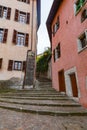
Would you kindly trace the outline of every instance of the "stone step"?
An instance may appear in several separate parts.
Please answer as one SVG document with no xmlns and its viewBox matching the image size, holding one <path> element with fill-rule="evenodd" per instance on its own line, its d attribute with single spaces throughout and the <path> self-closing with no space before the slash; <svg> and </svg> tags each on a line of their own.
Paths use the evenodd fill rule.
<svg viewBox="0 0 87 130">
<path fill-rule="evenodd" d="M 5 103 L 1 102 L 0 105 L 1 108 L 9 109 L 12 110 L 22 112 L 32 113 L 44 115 L 52 115 L 56 116 L 54 115 L 59 116 L 87 116 L 87 110 L 83 109 L 85 108 L 79 107 L 80 108 L 76 107 L 61 107 L 63 106 L 59 107 L 54 106 L 56 107 L 43 106 L 42 108 L 42 106 L 30 105 L 23 105 L 15 104 Z"/>
<path fill-rule="evenodd" d="M 10 102 L 16 102 L 20 103 L 20 102 L 24 103 L 28 103 L 33 104 L 31 103 L 36 104 L 62 104 L 60 105 L 64 104 L 67 105 L 65 104 L 70 104 L 68 105 L 73 104 L 78 104 L 78 103 L 74 101 L 69 99 L 70 100 L 36 100 L 38 99 L 32 100 L 28 100 L 24 99 L 26 98 L 22 99 L 8 98 L 0 98 L 0 101 L 10 101 L 8 102 L 12 101 Z"/>
<path fill-rule="evenodd" d="M 30 96 L 26 97 L 21 96 L 23 97 L 19 96 L 0 96 L 0 98 L 5 98 L 14 99 L 18 99 L 22 100 L 20 99 L 33 100 L 69 100 L 69 98 L 67 97 L 38 97 L 40 96 L 36 97 L 32 97 L 31 96 L 29 97 Z"/>
<path fill-rule="evenodd" d="M 2 94 L 1 96 L 12 96 L 12 97 L 16 96 L 14 97 L 19 96 L 24 97 L 22 96 L 27 97 L 47 97 L 45 98 L 50 97 L 66 97 L 66 95 L 56 94 L 47 94 L 43 93 L 43 94 L 38 93 L 40 94 L 34 93 L 25 94 L 21 93 L 10 93 L 6 94 Z"/>
<path fill-rule="evenodd" d="M 30 101 L 26 100 L 28 101 L 22 100 L 8 99 L 6 99 L 0 98 L 0 102 L 2 102 L 14 104 L 28 105 L 42 106 L 47 106 L 51 107 L 49 106 L 54 107 L 55 106 L 59 107 L 63 106 L 61 107 L 80 107 L 81 105 L 75 102 L 71 103 L 73 102 L 67 102 L 69 103 L 65 102 L 61 102 L 63 103 L 59 102 L 55 103 L 57 102 L 38 102 L 34 100 L 34 102 L 33 102 L 29 100 Z"/>
</svg>

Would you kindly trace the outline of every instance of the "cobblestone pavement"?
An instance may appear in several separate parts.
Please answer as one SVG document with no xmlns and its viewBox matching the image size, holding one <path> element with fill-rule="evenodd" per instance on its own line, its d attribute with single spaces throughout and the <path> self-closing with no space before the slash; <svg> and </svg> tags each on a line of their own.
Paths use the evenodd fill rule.
<svg viewBox="0 0 87 130">
<path fill-rule="evenodd" d="M 87 130 L 87 116 L 83 116 L 82 118 L 82 116 L 78 117 L 76 116 L 72 117 L 70 116 L 66 117 L 50 116 L 40 115 L 36 114 L 32 114 L 26 113 L 16 112 L 4 109 L 0 109 L 0 130 Z"/>
</svg>

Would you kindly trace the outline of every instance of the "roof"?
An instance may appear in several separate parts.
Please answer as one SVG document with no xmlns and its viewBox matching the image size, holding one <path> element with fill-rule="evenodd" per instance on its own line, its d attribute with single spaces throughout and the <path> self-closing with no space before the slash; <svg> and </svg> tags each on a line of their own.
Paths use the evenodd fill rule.
<svg viewBox="0 0 87 130">
<path fill-rule="evenodd" d="M 51 42 L 52 37 L 51 34 L 52 34 L 51 25 L 55 16 L 60 5 L 60 3 L 64 0 L 54 0 L 54 1 L 51 8 L 49 15 L 47 19 L 46 24 L 49 36 Z"/>
</svg>

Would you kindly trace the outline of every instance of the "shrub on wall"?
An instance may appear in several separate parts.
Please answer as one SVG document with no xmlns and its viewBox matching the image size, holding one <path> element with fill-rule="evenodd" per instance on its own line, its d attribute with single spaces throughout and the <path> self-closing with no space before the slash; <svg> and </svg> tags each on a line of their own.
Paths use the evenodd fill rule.
<svg viewBox="0 0 87 130">
<path fill-rule="evenodd" d="M 37 56 L 37 58 L 36 63 L 37 61 L 36 66 L 36 72 L 41 73 L 47 72 L 48 70 L 48 60 L 51 55 L 51 51 L 49 47 L 41 56 Z"/>
</svg>

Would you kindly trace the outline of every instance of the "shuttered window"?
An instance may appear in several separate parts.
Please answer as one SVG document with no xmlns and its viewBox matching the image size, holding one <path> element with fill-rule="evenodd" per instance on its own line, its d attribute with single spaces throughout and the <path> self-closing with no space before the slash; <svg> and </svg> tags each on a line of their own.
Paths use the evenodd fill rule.
<svg viewBox="0 0 87 130">
<path fill-rule="evenodd" d="M 54 62 L 58 59 L 60 58 L 61 54 L 60 44 L 60 42 L 54 50 L 53 53 L 54 58 Z"/>
<path fill-rule="evenodd" d="M 0 29 L 0 43 L 6 43 L 7 41 L 8 29 Z"/>
<path fill-rule="evenodd" d="M 14 29 L 13 36 L 13 43 L 20 46 L 27 46 L 28 48 L 29 40 L 29 34 L 25 34 L 25 33 L 18 32 L 15 30 Z"/>
<path fill-rule="evenodd" d="M 0 16 L 1 18 L 10 19 L 11 13 L 11 8 L 3 7 L 5 6 L 0 6 Z"/>
<path fill-rule="evenodd" d="M 14 61 L 14 65 L 13 70 L 20 70 L 18 71 L 22 70 L 22 62 L 20 61 Z"/>
<path fill-rule="evenodd" d="M 23 12 L 16 9 L 15 11 L 15 15 L 14 20 L 18 22 L 23 23 L 29 24 L 30 22 L 30 13 Z"/>
<path fill-rule="evenodd" d="M 29 4 L 30 2 L 30 0 L 19 0 L 17 1 L 23 2 Z"/>
<path fill-rule="evenodd" d="M 60 26 L 60 20 L 58 15 L 56 22 L 53 26 L 53 36 L 55 36 L 55 34 L 59 28 Z"/>
<path fill-rule="evenodd" d="M 2 60 L 4 59 L 0 58 L 0 70 L 2 67 Z"/>
<path fill-rule="evenodd" d="M 9 60 L 8 65 L 8 71 L 12 71 L 13 67 L 13 60 Z"/>
</svg>

